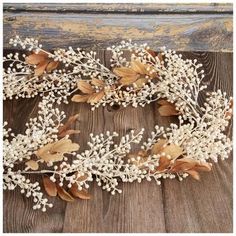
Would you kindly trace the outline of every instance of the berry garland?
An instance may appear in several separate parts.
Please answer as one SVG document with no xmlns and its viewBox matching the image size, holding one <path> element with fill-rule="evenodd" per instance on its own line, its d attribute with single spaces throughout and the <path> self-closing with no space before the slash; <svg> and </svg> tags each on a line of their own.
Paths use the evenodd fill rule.
<svg viewBox="0 0 236 236">
<path fill-rule="evenodd" d="M 9 99 L 22 97 L 29 98 L 40 94 L 43 98 L 39 105 L 38 117 L 29 120 L 24 134 L 13 134 L 5 121 L 4 126 L 4 143 L 3 158 L 4 172 L 3 177 L 4 189 L 13 190 L 18 186 L 27 197 L 33 196 L 34 205 L 32 209 L 40 209 L 44 211 L 53 205 L 44 197 L 39 182 L 32 182 L 27 178 L 28 174 L 39 174 L 43 176 L 42 182 L 48 196 L 57 196 L 66 201 L 73 201 L 76 197 L 89 200 L 90 196 L 87 191 L 90 182 L 95 179 L 98 185 L 112 194 L 121 192 L 118 186 L 118 179 L 123 182 L 146 181 L 155 180 L 158 185 L 161 178 L 173 178 L 177 177 L 181 180 L 189 175 L 198 180 L 200 171 L 210 171 L 212 167 L 212 162 L 217 162 L 218 158 L 227 159 L 232 147 L 232 141 L 223 133 L 229 124 L 232 114 L 232 98 L 227 98 L 226 94 L 220 91 L 205 93 L 202 81 L 204 74 L 196 60 L 185 60 L 173 51 L 163 49 L 162 53 L 156 54 L 145 45 L 137 45 L 130 42 L 123 42 L 119 45 L 110 47 L 112 53 L 111 70 L 100 63 L 94 52 L 85 52 L 80 49 L 75 51 L 71 48 L 64 50 L 60 49 L 51 53 L 44 51 L 38 41 L 33 39 L 22 40 L 17 36 L 11 43 L 34 52 L 29 55 L 9 54 L 3 60 L 8 69 L 4 69 L 4 98 Z M 78 120 L 79 114 L 72 116 L 64 123 L 65 115 L 57 108 L 55 103 L 68 102 L 68 96 L 73 94 L 72 101 L 77 102 L 87 102 L 91 104 L 93 109 L 100 106 L 119 104 L 125 107 L 130 104 L 135 107 L 144 105 L 157 100 L 160 105 L 159 111 L 162 116 L 178 115 L 179 125 L 172 124 L 167 128 L 156 125 L 154 130 L 146 141 L 141 144 L 144 130 L 137 132 L 132 131 L 117 142 L 118 133 L 110 133 L 95 135 L 91 133 L 87 151 L 79 153 L 79 144 L 71 142 L 70 135 L 80 133 L 70 127 Z M 206 98 L 204 105 L 200 106 L 198 102 L 200 93 L 204 94 Z M 132 153 L 132 145 L 140 143 L 140 151 Z M 123 57 L 124 50 L 129 50 L 131 55 L 127 58 Z M 19 167 L 19 163 L 24 163 L 24 169 Z"/>
</svg>

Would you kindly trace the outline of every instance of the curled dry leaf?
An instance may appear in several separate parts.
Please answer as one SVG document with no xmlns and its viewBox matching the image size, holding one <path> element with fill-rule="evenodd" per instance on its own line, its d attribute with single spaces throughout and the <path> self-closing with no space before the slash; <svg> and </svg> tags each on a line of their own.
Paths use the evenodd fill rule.
<svg viewBox="0 0 236 236">
<path fill-rule="evenodd" d="M 186 172 L 192 177 L 197 180 L 200 180 L 200 176 L 198 172 L 194 170 L 187 170 Z"/>
<path fill-rule="evenodd" d="M 58 137 L 65 137 L 67 135 L 76 134 L 81 132 L 79 130 L 69 129 L 71 125 L 72 125 L 78 120 L 79 114 L 77 114 L 73 116 L 70 116 L 66 123 L 60 127 L 59 126 L 58 133 Z"/>
<path fill-rule="evenodd" d="M 38 157 L 42 159 L 46 162 L 54 162 L 63 160 L 64 154 L 66 153 L 70 153 L 79 149 L 79 145 L 75 143 L 71 143 L 73 142 L 69 139 L 62 139 L 53 143 L 50 143 L 46 145 L 41 148 L 35 153 Z"/>
<path fill-rule="evenodd" d="M 43 185 L 45 189 L 45 190 L 49 196 L 57 196 L 57 188 L 56 183 L 52 182 L 48 176 L 43 176 Z"/>
<path fill-rule="evenodd" d="M 180 114 L 178 110 L 177 112 L 175 105 L 169 102 L 164 100 L 159 100 L 161 101 L 157 101 L 159 102 L 157 103 L 161 105 L 158 110 L 161 116 L 175 116 Z"/>
<path fill-rule="evenodd" d="M 88 82 L 81 80 L 79 80 L 77 84 L 78 89 L 82 92 L 86 94 L 91 94 L 95 92 L 93 88 Z"/>
<path fill-rule="evenodd" d="M 74 198 L 64 189 L 58 185 L 57 184 L 57 189 L 59 197 L 63 200 L 69 202 L 70 202 L 74 201 Z"/>
<path fill-rule="evenodd" d="M 35 71 L 35 75 L 37 76 L 41 76 L 44 72 L 44 71 L 49 72 L 51 72 L 58 67 L 59 63 L 58 61 L 54 61 L 53 59 L 49 58 L 48 53 L 44 52 L 45 51 L 41 51 L 37 53 L 34 53 L 30 55 L 25 58 L 26 63 L 30 64 L 31 65 L 36 65 Z"/>
<path fill-rule="evenodd" d="M 71 194 L 75 197 L 85 200 L 87 200 L 91 198 L 91 196 L 87 191 L 86 189 L 78 190 L 78 188 L 77 184 L 73 184 L 69 191 L 70 191 Z"/>
<path fill-rule="evenodd" d="M 32 160 L 30 160 L 25 163 L 27 166 L 29 168 L 33 170 L 38 170 L 39 166 L 39 165 L 36 161 Z"/>
</svg>

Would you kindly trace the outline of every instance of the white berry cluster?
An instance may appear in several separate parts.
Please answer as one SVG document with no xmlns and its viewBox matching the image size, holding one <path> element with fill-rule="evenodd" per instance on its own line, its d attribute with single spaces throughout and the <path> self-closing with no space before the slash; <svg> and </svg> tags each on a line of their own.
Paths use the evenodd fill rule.
<svg viewBox="0 0 236 236">
<path fill-rule="evenodd" d="M 167 98 L 169 101 L 174 102 L 181 112 L 188 113 L 189 109 L 194 110 L 193 108 L 197 103 L 198 93 L 206 87 L 200 84 L 204 76 L 204 71 L 200 70 L 201 64 L 197 64 L 197 60 L 183 60 L 181 55 L 177 55 L 175 51 L 167 50 L 164 47 L 159 49 L 164 60 L 160 60 L 160 58 L 149 53 L 149 48 L 146 44 L 138 45 L 130 41 L 126 42 L 122 41 L 119 45 L 107 49 L 111 51 L 111 69 L 103 65 L 96 56 L 96 52 L 86 52 L 78 48 L 75 50 L 70 47 L 67 50 L 63 49 L 59 49 L 51 53 L 42 49 L 42 45 L 39 45 L 37 40 L 30 38 L 23 40 L 18 36 L 9 42 L 15 46 L 19 46 L 26 50 L 37 52 L 42 51 L 55 61 L 59 61 L 64 65 L 62 69 L 57 69 L 49 73 L 45 73 L 40 77 L 34 75 L 34 66 L 28 65 L 25 61 L 26 55 L 13 54 L 11 53 L 4 57 L 4 63 L 5 67 L 3 76 L 4 98 L 33 97 L 38 94 L 45 95 L 49 94 L 52 97 L 59 103 L 63 101 L 67 103 L 67 97 L 78 92 L 77 83 L 82 77 L 89 82 L 94 78 L 104 81 L 105 85 L 101 88 L 94 86 L 96 92 L 103 90 L 105 95 L 95 103 L 93 105 L 94 108 L 101 106 L 118 104 L 125 107 L 131 104 L 133 107 L 143 106 L 157 100 L 162 97 Z M 141 88 L 133 84 L 125 87 L 120 85 L 118 76 L 113 72 L 113 68 L 121 66 L 130 67 L 130 59 L 139 59 L 142 63 L 150 65 L 150 69 L 153 73 L 157 72 L 157 80 L 150 80 L 143 84 Z M 197 109 L 194 113 L 199 114 Z M 128 55 L 124 54 L 128 51 Z"/>
</svg>

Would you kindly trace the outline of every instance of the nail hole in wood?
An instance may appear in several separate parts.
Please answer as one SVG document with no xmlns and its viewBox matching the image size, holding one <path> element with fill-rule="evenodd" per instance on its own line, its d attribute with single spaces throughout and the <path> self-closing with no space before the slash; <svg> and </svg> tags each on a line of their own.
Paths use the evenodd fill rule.
<svg viewBox="0 0 236 236">
<path fill-rule="evenodd" d="M 108 106 L 107 109 L 109 112 L 112 112 L 120 109 L 120 105 L 116 104 L 112 105 L 114 106 Z"/>
</svg>

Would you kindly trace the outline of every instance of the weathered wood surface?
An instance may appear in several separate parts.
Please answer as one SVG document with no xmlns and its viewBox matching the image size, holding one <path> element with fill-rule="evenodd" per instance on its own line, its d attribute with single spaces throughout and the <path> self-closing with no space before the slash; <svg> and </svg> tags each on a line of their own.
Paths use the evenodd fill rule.
<svg viewBox="0 0 236 236">
<path fill-rule="evenodd" d="M 9 39 L 17 35 L 24 37 L 34 37 L 40 40 L 43 45 L 49 49 L 61 47 L 65 48 L 69 46 L 93 49 L 104 49 L 123 40 L 131 39 L 138 43 L 147 43 L 156 51 L 161 45 L 175 50 L 192 51 L 232 51 L 233 47 L 233 23 L 232 4 L 181 5 L 151 4 L 106 4 L 101 5 L 93 4 L 71 4 L 17 4 L 4 4 L 4 47 L 9 48 L 8 44 Z"/>
<path fill-rule="evenodd" d="M 93 196 L 92 200 L 88 201 L 79 200 L 73 203 L 66 203 L 57 198 L 50 199 L 54 204 L 54 208 L 50 209 L 45 213 L 32 210 L 32 200 L 26 198 L 18 191 L 4 192 L 4 207 L 3 211 L 4 223 L 4 232 L 106 232 L 187 232 L 219 232 L 224 233 L 233 231 L 232 172 L 232 156 L 227 160 L 214 165 L 212 173 L 202 173 L 200 183 L 190 178 L 180 182 L 176 180 L 164 180 L 159 187 L 153 182 L 147 182 L 128 184 L 119 184 L 124 193 L 113 196 L 101 190 L 94 182 L 89 190 Z M 79 112 L 81 116 L 80 122 L 75 125 L 82 132 L 73 139 L 79 142 L 83 151 L 86 147 L 86 143 L 90 132 L 97 133 L 116 130 L 120 135 L 126 134 L 131 129 L 139 130 L 143 126 L 146 130 L 145 139 L 156 124 L 168 125 L 174 119 L 159 117 L 157 109 L 157 104 L 153 103 L 145 107 L 135 109 L 131 107 L 109 111 L 108 107 L 96 109 L 93 113 L 87 104 L 70 103 L 69 105 L 60 105 L 63 110 L 69 115 Z M 211 90 L 221 89 L 232 96 L 233 68 L 232 53 L 189 53 L 182 53 L 186 58 L 196 58 L 204 65 L 206 73 L 206 82 Z M 29 118 L 37 115 L 37 105 L 40 99 L 4 101 L 4 120 L 8 121 L 14 132 L 19 133 L 23 132 L 25 128 L 24 124 Z M 107 66 L 109 62 L 109 54 L 99 51 L 98 55 Z M 231 126 L 229 133 L 231 137 Z"/>
<path fill-rule="evenodd" d="M 87 13 L 85 12 L 93 13 L 97 13 L 101 12 L 106 13 L 126 13 L 130 14 L 135 13 L 165 13 L 182 13 L 186 14 L 193 13 L 232 13 L 233 9 L 233 3 L 216 3 L 184 4 L 170 4 L 138 3 L 124 3 L 126 4 L 118 3 L 107 4 L 101 3 L 81 3 L 77 4 L 71 3 L 60 3 L 56 4 L 52 3 L 22 3 L 18 4 L 14 3 L 4 3 L 4 10 L 13 12 L 20 11 L 29 11 L 58 12 L 76 12 Z"/>
</svg>

